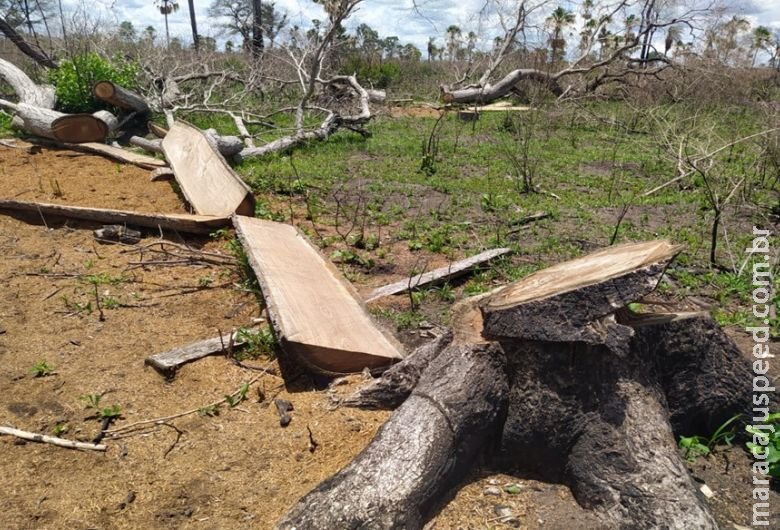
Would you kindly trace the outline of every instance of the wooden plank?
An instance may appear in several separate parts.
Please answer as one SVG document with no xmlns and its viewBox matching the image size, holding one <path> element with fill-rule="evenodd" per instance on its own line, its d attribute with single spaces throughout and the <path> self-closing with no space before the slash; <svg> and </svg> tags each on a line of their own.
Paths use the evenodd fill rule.
<svg viewBox="0 0 780 530">
<path fill-rule="evenodd" d="M 174 348 L 168 351 L 151 356 L 145 360 L 145 364 L 153 367 L 167 377 L 172 377 L 177 369 L 182 365 L 202 358 L 211 355 L 222 352 L 224 347 L 228 347 L 232 335 L 234 347 L 242 346 L 246 341 L 242 339 L 239 330 L 231 333 L 227 333 L 220 336 L 200 341 L 181 347 Z M 256 332 L 256 327 L 247 331 Z"/>
<path fill-rule="evenodd" d="M 391 335 L 383 333 L 371 319 L 354 289 L 341 275 L 337 268 L 320 254 L 297 229 L 289 225 L 234 215 L 233 222 L 252 266 L 256 273 L 267 307 L 268 316 L 283 350 L 311 370 L 326 373 L 349 373 L 388 365 L 403 358 L 403 348 Z"/>
<path fill-rule="evenodd" d="M 125 224 L 144 227 L 168 229 L 188 233 L 209 233 L 219 228 L 229 226 L 230 218 L 222 217 L 180 214 L 161 214 L 85 207 L 0 199 L 0 211 L 30 212 L 43 216 L 49 215 L 108 224 Z"/>
<path fill-rule="evenodd" d="M 498 257 L 513 252 L 508 248 L 499 248 L 486 251 L 471 257 L 431 271 L 375 289 L 369 295 L 365 302 L 370 302 L 381 298 L 406 292 L 412 289 L 441 284 L 465 274 L 475 267 Z"/>
<path fill-rule="evenodd" d="M 177 121 L 162 141 L 163 149 L 184 195 L 197 213 L 203 215 L 229 216 L 234 213 L 250 216 L 254 215 L 255 200 L 251 190 L 230 167 L 225 160 L 210 142 L 202 131 L 185 122 Z"/>
<path fill-rule="evenodd" d="M 77 144 L 62 142 L 40 138 L 30 138 L 29 142 L 45 145 L 49 145 L 66 149 L 103 156 L 119 162 L 132 164 L 145 169 L 155 169 L 169 166 L 166 161 L 154 158 L 125 149 L 105 144 L 94 142 L 90 142 Z"/>
</svg>

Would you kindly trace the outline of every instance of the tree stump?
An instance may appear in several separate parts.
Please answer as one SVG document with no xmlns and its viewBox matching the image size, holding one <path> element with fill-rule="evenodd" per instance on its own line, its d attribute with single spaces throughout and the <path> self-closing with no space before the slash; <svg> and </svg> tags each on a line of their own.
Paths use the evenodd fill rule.
<svg viewBox="0 0 780 530">
<path fill-rule="evenodd" d="M 279 529 L 335 529 L 339 528 L 420 529 L 436 503 L 481 453 L 498 467 L 534 474 L 569 485 L 578 503 L 594 512 L 608 529 L 714 529 L 718 526 L 678 453 L 675 435 L 708 432 L 734 414 L 749 411 L 751 366 L 717 324 L 706 314 L 634 314 L 626 307 L 651 292 L 680 248 L 663 241 L 613 247 L 539 272 L 491 293 L 462 302 L 453 309 L 453 331 L 412 354 L 345 401 L 347 406 L 397 408 L 369 446 L 341 471 L 303 497 L 278 524 Z"/>
</svg>

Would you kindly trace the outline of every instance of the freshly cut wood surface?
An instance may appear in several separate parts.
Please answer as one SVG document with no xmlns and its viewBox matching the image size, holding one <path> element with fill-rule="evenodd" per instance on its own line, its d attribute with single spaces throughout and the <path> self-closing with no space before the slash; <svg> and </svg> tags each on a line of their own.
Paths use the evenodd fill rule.
<svg viewBox="0 0 780 530">
<path fill-rule="evenodd" d="M 163 149 L 184 195 L 196 212 L 201 215 L 229 216 L 235 213 L 249 216 L 254 215 L 255 200 L 250 189 L 230 167 L 202 131 L 187 123 L 177 121 L 162 141 Z"/>
<path fill-rule="evenodd" d="M 63 142 L 74 143 L 99 142 L 105 140 L 111 129 L 112 124 L 99 115 L 85 114 L 67 114 L 56 119 L 51 122 L 51 127 L 54 138 Z"/>
<path fill-rule="evenodd" d="M 509 307 L 563 293 L 576 290 L 587 285 L 599 283 L 625 274 L 649 265 L 670 260 L 680 252 L 681 247 L 662 240 L 610 247 L 571 261 L 565 262 L 537 272 L 508 286 L 492 296 L 485 306 L 494 309 Z"/>
<path fill-rule="evenodd" d="M 614 312 L 640 299 L 655 289 L 669 263 L 681 249 L 665 240 L 610 247 L 583 257 L 539 271 L 500 290 L 482 302 L 481 308 L 484 319 L 484 335 L 489 338 L 507 337 L 554 342 L 581 342 L 604 345 L 617 353 L 623 353 L 627 338 L 633 333 L 630 328 L 615 321 Z"/>
<path fill-rule="evenodd" d="M 403 357 L 401 346 L 390 336 L 383 333 L 371 319 L 354 290 L 342 277 L 337 268 L 320 254 L 297 229 L 289 225 L 234 215 L 233 221 L 262 289 L 270 320 L 284 351 L 312 370 L 328 373 L 349 373 L 391 364 Z"/>
<path fill-rule="evenodd" d="M 402 293 L 409 290 L 426 286 L 439 284 L 463 275 L 473 268 L 481 264 L 500 256 L 511 253 L 511 249 L 507 248 L 498 248 L 486 251 L 466 259 L 452 263 L 448 266 L 439 268 L 404 280 L 375 289 L 365 301 L 368 302 L 384 297 Z"/>
<path fill-rule="evenodd" d="M 49 215 L 110 224 L 127 224 L 144 227 L 169 229 L 187 233 L 209 233 L 215 230 L 229 225 L 230 219 L 226 217 L 205 216 L 181 214 L 152 214 L 129 211 L 82 207 L 54 204 L 0 199 L 0 212 L 4 211 L 34 212 L 42 216 Z"/>
</svg>

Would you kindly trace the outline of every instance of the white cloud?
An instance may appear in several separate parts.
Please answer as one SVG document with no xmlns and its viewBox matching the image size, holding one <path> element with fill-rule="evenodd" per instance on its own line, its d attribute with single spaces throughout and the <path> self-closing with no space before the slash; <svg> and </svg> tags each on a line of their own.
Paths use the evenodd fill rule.
<svg viewBox="0 0 780 530">
<path fill-rule="evenodd" d="M 414 0 L 365 0 L 347 22 L 347 29 L 353 29 L 361 23 L 369 24 L 383 36 L 397 35 L 402 43 L 411 42 L 424 50 L 429 36 L 437 36 L 441 45 L 447 27 L 452 24 L 460 26 L 463 32 L 474 31 L 482 36 L 484 43 L 489 43 L 495 32 L 495 18 L 480 19 L 480 11 L 485 4 L 484 0 L 417 0 L 419 11 L 414 9 Z M 87 0 L 65 0 L 64 4 L 72 9 L 79 5 L 93 16 L 99 16 L 108 23 L 117 24 L 124 20 L 130 20 L 139 32 L 149 25 L 155 27 L 161 36 L 164 32 L 164 19 L 151 0 L 94 0 L 86 4 Z M 275 0 L 276 7 L 286 10 L 291 24 L 307 28 L 312 18 L 325 19 L 323 8 L 310 0 Z M 780 3 L 776 0 L 750 0 L 742 5 L 740 12 L 760 24 L 780 30 Z M 171 36 L 177 36 L 186 41 L 191 41 L 187 0 L 179 0 L 179 11 L 168 16 Z M 216 37 L 219 32 L 216 21 L 206 16 L 210 0 L 195 0 L 199 32 L 204 35 Z M 578 2 L 566 2 L 573 10 Z"/>
</svg>

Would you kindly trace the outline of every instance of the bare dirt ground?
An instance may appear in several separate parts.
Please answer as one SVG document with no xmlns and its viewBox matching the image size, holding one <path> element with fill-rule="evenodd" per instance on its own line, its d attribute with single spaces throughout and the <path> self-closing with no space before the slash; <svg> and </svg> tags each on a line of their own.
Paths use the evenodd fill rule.
<svg viewBox="0 0 780 530">
<path fill-rule="evenodd" d="M 141 267 L 139 247 L 154 248 L 158 234 L 149 234 L 136 246 L 96 244 L 89 225 L 51 219 L 0 216 L 0 424 L 51 435 L 58 424 L 66 438 L 89 441 L 99 432 L 100 423 L 79 397 L 102 392 L 101 406 L 120 405 L 122 413 L 118 426 L 201 408 L 254 379 L 246 401 L 211 418 L 192 414 L 115 439 L 107 438 L 107 453 L 74 451 L 1 436 L 0 526 L 10 529 L 269 528 L 297 499 L 351 460 L 370 441 L 389 414 L 332 407 L 329 393 L 321 383 L 302 377 L 285 385 L 278 376 L 257 374 L 234 365 L 224 356 L 213 356 L 182 367 L 170 383 L 142 362 L 149 355 L 256 322 L 262 315 L 257 299 L 240 285 L 234 267 L 156 265 Z M 0 197 L 163 212 L 186 211 L 169 184 L 148 182 L 149 172 L 90 156 L 45 149 L 36 155 L 0 147 Z M 568 488 L 481 468 L 442 507 L 429 529 L 541 528 L 598 529 L 598 522 L 575 503 Z M 738 449 L 701 461 L 692 471 L 717 493 L 712 505 L 723 528 L 748 524 L 751 503 L 747 455 Z M 227 255 L 224 240 L 170 237 L 173 242 Z M 289 399 L 295 407 L 289 427 L 281 428 L 273 398 Z M 112 279 L 98 284 L 97 297 L 116 301 L 101 317 L 95 302 L 94 278 Z M 35 377 L 29 369 L 45 360 L 56 370 L 51 376 Z M 362 282 L 372 286 L 399 278 L 391 270 Z M 364 380 L 358 374 L 334 390 L 346 394 Z M 502 518 L 502 507 L 510 509 L 517 519 Z"/>
</svg>

